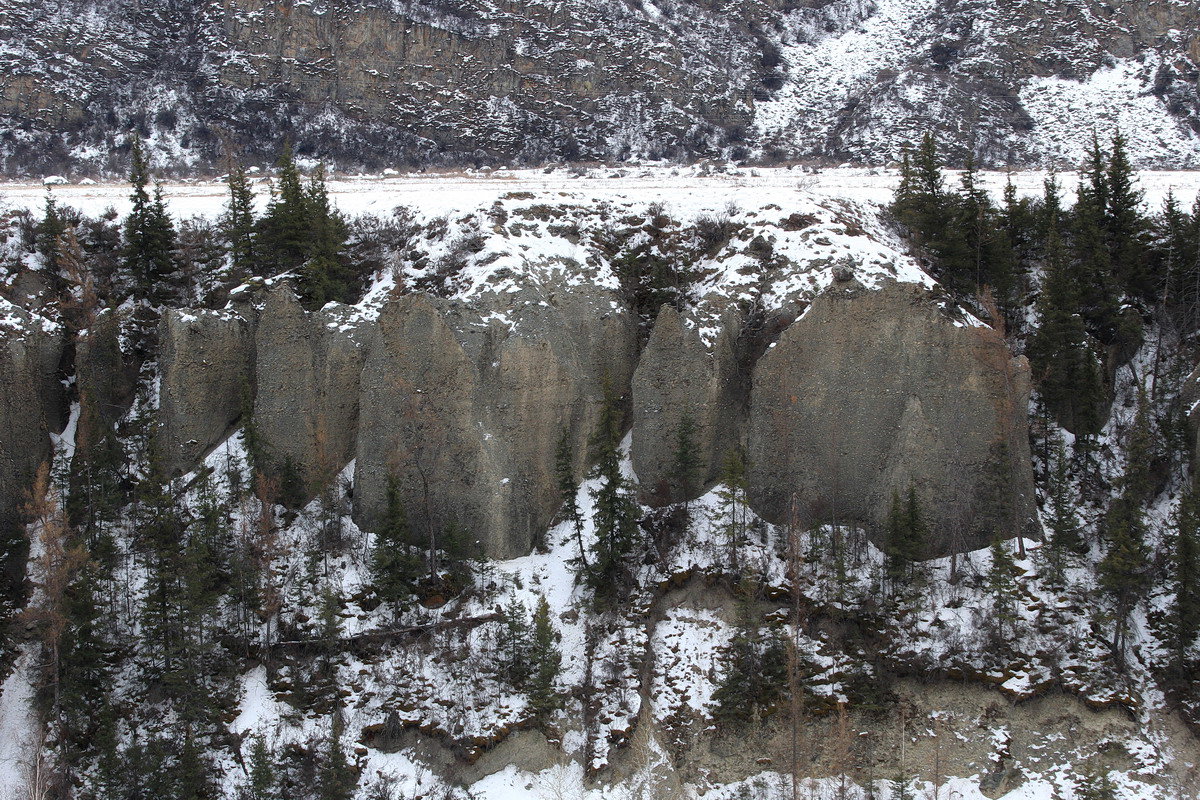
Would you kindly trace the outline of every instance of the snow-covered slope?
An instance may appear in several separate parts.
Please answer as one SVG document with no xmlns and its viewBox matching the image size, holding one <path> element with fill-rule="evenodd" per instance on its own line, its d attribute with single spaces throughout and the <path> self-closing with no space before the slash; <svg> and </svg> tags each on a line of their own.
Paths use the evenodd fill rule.
<svg viewBox="0 0 1200 800">
<path fill-rule="evenodd" d="M 1182 167 L 1199 163 L 1200 98 L 1196 92 L 1200 15 L 1194 4 L 1172 0 L 1002 0 L 824 0 L 794 4 L 756 2 L 722 6 L 695 0 L 624 3 L 593 0 L 405 4 L 368 0 L 344 5 L 316 0 L 278 5 L 260 0 L 166 4 L 81 0 L 52 4 L 15 0 L 0 9 L 0 169 L 10 174 L 73 169 L 109 173 L 122 169 L 124 135 L 137 131 L 159 164 L 174 171 L 220 169 L 229 149 L 242 158 L 271 158 L 288 135 L 302 152 L 346 165 L 653 160 L 819 158 L 884 163 L 927 129 L 939 130 L 957 160 L 970 151 L 994 166 L 1068 159 L 1092 125 L 1150 125 L 1154 135 L 1139 138 L 1137 161 L 1144 166 Z M 1120 81 L 1091 76 L 1115 65 Z"/>
</svg>

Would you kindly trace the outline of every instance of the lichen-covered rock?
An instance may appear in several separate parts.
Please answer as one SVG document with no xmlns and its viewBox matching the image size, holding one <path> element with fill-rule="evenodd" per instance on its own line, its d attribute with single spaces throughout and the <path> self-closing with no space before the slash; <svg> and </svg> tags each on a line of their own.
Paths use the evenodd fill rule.
<svg viewBox="0 0 1200 800">
<path fill-rule="evenodd" d="M 0 299 L 0 524 L 8 531 L 19 517 L 19 509 L 26 502 L 28 490 L 39 467 L 50 460 L 52 448 L 49 433 L 62 430 L 62 410 L 66 397 L 58 372 L 63 349 L 63 338 L 57 325 Z"/>
<path fill-rule="evenodd" d="M 223 439 L 240 416 L 252 386 L 254 357 L 254 334 L 252 320 L 235 311 L 186 310 L 168 309 L 164 314 L 160 326 L 160 372 L 158 424 L 154 439 L 154 449 L 159 468 L 168 476 L 179 475 L 193 468 L 207 451 Z"/>
<path fill-rule="evenodd" d="M 366 348 L 375 326 L 363 322 L 350 308 L 334 303 L 319 311 L 306 313 L 289 287 L 280 285 L 271 291 L 258 318 L 255 335 L 256 346 L 254 419 L 256 433 L 269 461 L 277 467 L 289 458 L 304 479 L 306 494 L 313 495 L 354 457 L 359 415 L 359 380 Z"/>
<path fill-rule="evenodd" d="M 820 296 L 805 315 L 790 326 L 754 368 L 747 453 L 751 504 L 768 519 L 780 523 L 795 512 L 802 522 L 837 521 L 864 523 L 880 532 L 894 496 L 915 487 L 931 527 L 928 556 L 982 547 L 998 532 L 1007 537 L 1020 532 L 1036 535 L 1037 525 L 1027 436 L 1028 366 L 1023 358 L 1012 358 L 1002 338 L 992 329 L 953 319 L 927 290 L 914 285 L 892 284 L 879 291 L 839 288 Z"/>
<path fill-rule="evenodd" d="M 609 290 L 580 286 L 562 292 L 532 287 L 467 304 L 411 295 L 390 302 L 384 310 L 362 374 L 361 425 L 355 476 L 355 513 L 360 527 L 376 527 L 385 512 L 388 481 L 394 477 L 416 537 L 438 536 L 451 523 L 463 526 L 489 556 L 504 558 L 525 554 L 548 526 L 560 504 L 555 482 L 555 454 L 564 431 L 573 447 L 576 477 L 582 477 L 589 440 L 599 417 L 606 380 L 620 393 L 629 385 L 637 336 L 633 318 L 615 303 Z"/>
<path fill-rule="evenodd" d="M 675 458 L 684 417 L 690 417 L 694 429 L 692 439 L 697 466 L 692 494 L 700 494 L 705 485 L 719 476 L 726 452 L 738 446 L 746 417 L 745 400 L 747 384 L 739 370 L 738 339 L 742 327 L 740 317 L 730 309 L 721 318 L 721 328 L 712 347 L 706 345 L 693 325 L 672 306 L 664 306 L 638 364 L 632 383 L 633 409 L 632 460 L 646 499 L 659 502 L 677 498 Z"/>
</svg>

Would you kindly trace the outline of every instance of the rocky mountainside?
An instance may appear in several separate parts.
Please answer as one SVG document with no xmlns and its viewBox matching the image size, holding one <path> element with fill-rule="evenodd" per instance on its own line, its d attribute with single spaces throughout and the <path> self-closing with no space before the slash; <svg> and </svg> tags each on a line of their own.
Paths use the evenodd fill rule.
<svg viewBox="0 0 1200 800">
<path fill-rule="evenodd" d="M 733 158 L 887 161 L 927 129 L 941 131 L 958 160 L 971 151 L 986 164 L 1076 163 L 1092 129 L 1125 128 L 1141 165 L 1179 167 L 1200 165 L 1200 10 L 1181 0 L 1006 0 L 994 3 L 969 0 L 761 0 L 719 5 L 701 0 L 590 0 L 430 2 L 185 2 L 145 4 L 128 0 L 12 0 L 0 10 L 0 169 L 11 174 L 74 170 L 87 173 L 123 171 L 125 134 L 133 130 L 148 138 L 158 165 L 176 172 L 220 168 L 226 151 L 269 164 L 283 137 L 294 138 L 300 154 L 354 167 L 590 160 Z"/>
</svg>

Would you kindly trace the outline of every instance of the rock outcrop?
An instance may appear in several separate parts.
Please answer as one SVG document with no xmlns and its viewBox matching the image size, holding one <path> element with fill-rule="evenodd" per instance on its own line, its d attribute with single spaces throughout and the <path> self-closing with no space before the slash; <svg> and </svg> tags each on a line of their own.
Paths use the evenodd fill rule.
<svg viewBox="0 0 1200 800">
<path fill-rule="evenodd" d="M 722 316 L 720 332 L 711 348 L 703 342 L 698 331 L 673 306 L 664 306 L 638 364 L 632 383 L 633 421 L 632 460 L 645 497 L 652 501 L 678 498 L 674 464 L 680 429 L 685 418 L 690 418 L 693 427 L 692 442 L 697 465 L 692 495 L 719 476 L 726 452 L 739 446 L 746 417 L 745 401 L 749 382 L 743 379 L 737 344 L 742 327 L 740 317 L 731 309 Z"/>
<path fill-rule="evenodd" d="M 137 384 L 137 365 L 123 353 L 120 342 L 121 321 L 116 312 L 106 309 L 98 313 L 92 326 L 77 339 L 75 356 L 76 384 L 81 403 L 89 405 L 100 421 L 110 425 L 122 418 L 132 405 Z"/>
<path fill-rule="evenodd" d="M 357 452 L 355 488 L 355 519 L 364 529 L 376 526 L 386 511 L 387 483 L 394 478 L 416 537 L 438 536 L 450 524 L 461 525 L 489 556 L 505 558 L 525 554 L 551 522 L 560 504 L 555 484 L 555 456 L 559 440 L 565 433 L 573 449 L 577 478 L 582 476 L 590 437 L 599 418 L 606 380 L 620 393 L 628 384 L 635 356 L 636 330 L 633 318 L 614 302 L 611 291 L 580 286 L 549 294 L 530 288 L 470 306 L 417 295 L 392 300 L 383 311 L 362 375 L 361 428 Z"/>
<path fill-rule="evenodd" d="M 254 376 L 254 327 L 252 318 L 235 311 L 182 310 L 170 309 L 165 312 L 160 324 L 159 418 L 154 440 L 154 448 L 159 467 L 166 476 L 180 475 L 193 468 L 206 453 L 226 436 L 245 408 Z"/>
<path fill-rule="evenodd" d="M 49 433 L 62 431 L 65 394 L 58 370 L 63 350 L 63 339 L 56 325 L 0 299 L 0 523 L 6 534 L 19 518 L 19 509 L 26 502 L 28 490 L 39 467 L 50 460 L 52 448 Z"/>
<path fill-rule="evenodd" d="M 782 522 L 794 511 L 802 522 L 837 521 L 862 523 L 881 531 L 894 494 L 915 488 L 933 529 L 927 555 L 933 556 L 984 546 L 996 535 L 1038 534 L 1025 418 L 1030 388 L 1027 361 L 1011 356 L 1002 338 L 994 330 L 951 318 L 929 291 L 913 285 L 892 284 L 879 291 L 835 288 L 818 298 L 804 316 L 792 324 L 755 365 L 747 446 L 751 506 L 771 521 Z"/>
<path fill-rule="evenodd" d="M 305 312 L 291 289 L 282 284 L 271 290 L 257 319 L 256 334 L 254 425 L 266 457 L 277 468 L 288 459 L 299 470 L 307 496 L 312 496 L 354 457 L 359 417 L 359 377 L 374 325 L 362 322 L 350 307 L 334 304 L 315 312 Z"/>
</svg>

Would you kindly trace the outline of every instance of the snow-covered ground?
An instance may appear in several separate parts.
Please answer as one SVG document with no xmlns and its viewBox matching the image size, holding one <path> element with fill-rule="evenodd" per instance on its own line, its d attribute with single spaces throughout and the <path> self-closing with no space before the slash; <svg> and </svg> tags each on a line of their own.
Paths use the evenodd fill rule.
<svg viewBox="0 0 1200 800">
<path fill-rule="evenodd" d="M 370 176 L 338 176 L 328 182 L 329 193 L 344 214 L 387 214 L 401 204 L 432 214 L 444 214 L 484 205 L 515 191 L 551 195 L 559 202 L 626 199 L 664 203 L 676 213 L 720 210 L 732 202 L 744 208 L 758 208 L 773 202 L 787 209 L 799 192 L 818 197 L 877 203 L 890 202 L 899 177 L 896 169 L 843 167 L 811 171 L 798 167 L 756 168 L 698 166 L 686 167 L 665 166 L 542 170 L 515 170 L 408 173 L 392 177 Z M 222 213 L 228 192 L 220 180 L 166 183 L 162 187 L 171 212 L 180 217 L 214 217 Z M 58 203 L 95 215 L 110 207 L 123 215 L 129 210 L 129 186 L 123 183 L 81 184 L 77 181 L 50 189 Z M 1200 192 L 1200 171 L 1149 171 L 1138 174 L 1147 204 L 1156 210 L 1171 190 L 1188 206 Z M 0 207 L 28 208 L 38 214 L 44 206 L 48 189 L 39 183 L 0 183 Z M 1010 174 L 1019 195 L 1039 195 L 1047 172 L 1034 170 Z M 998 197 L 1010 175 L 997 171 L 982 172 L 980 183 Z M 1059 173 L 1059 182 L 1069 193 L 1079 180 L 1075 173 Z M 269 192 L 265 179 L 256 185 L 260 204 L 265 204 Z M 947 173 L 947 186 L 956 185 L 956 173 Z"/>
</svg>

